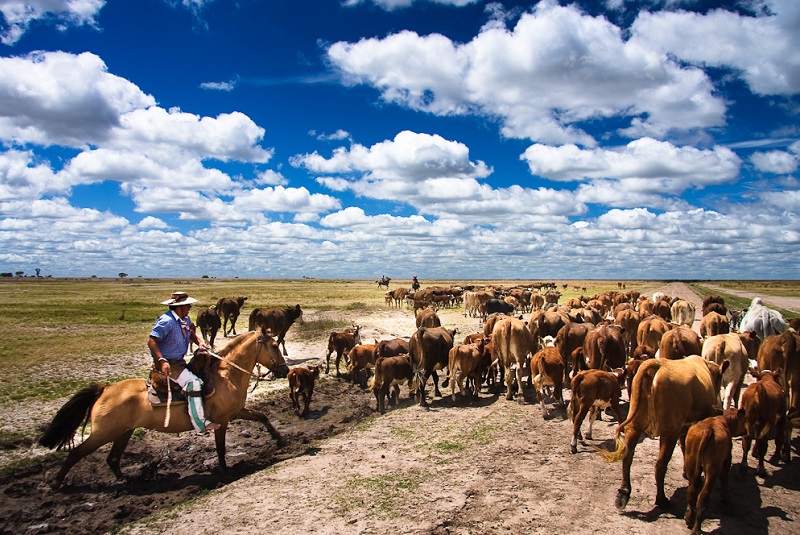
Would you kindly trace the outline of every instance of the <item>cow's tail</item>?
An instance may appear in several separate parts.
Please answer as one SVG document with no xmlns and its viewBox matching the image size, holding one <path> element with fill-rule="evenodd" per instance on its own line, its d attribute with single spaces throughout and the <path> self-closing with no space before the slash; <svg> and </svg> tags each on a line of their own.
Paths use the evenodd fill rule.
<svg viewBox="0 0 800 535">
<path fill-rule="evenodd" d="M 597 448 L 599 455 L 607 462 L 618 462 L 627 456 L 627 447 L 621 435 L 627 426 L 642 420 L 649 420 L 650 405 L 650 396 L 655 375 L 660 367 L 658 360 L 649 360 L 640 367 L 635 376 L 632 385 L 633 392 L 630 393 L 630 406 L 628 416 L 616 429 L 614 437 L 616 448 L 613 452 L 601 448 Z"/>
<path fill-rule="evenodd" d="M 762 429 L 758 435 L 751 435 L 753 439 L 758 440 L 766 439 L 772 432 L 773 427 L 769 418 L 763 419 L 759 416 L 755 426 L 757 430 L 758 428 Z M 769 403 L 768 396 L 762 384 L 757 383 L 754 389 L 755 393 L 753 397 L 754 405 L 757 407 L 763 407 L 765 404 Z"/>
<path fill-rule="evenodd" d="M 607 359 L 606 356 L 606 338 L 600 335 L 597 340 L 598 351 L 600 355 L 600 360 L 599 364 L 598 369 L 602 370 L 606 370 Z"/>
<path fill-rule="evenodd" d="M 95 383 L 79 391 L 61 407 L 38 441 L 41 446 L 51 449 L 55 448 L 59 450 L 65 446 L 69 448 L 73 441 L 75 433 L 80 426 L 86 424 L 91 414 L 91 409 L 104 390 L 105 386 Z"/>
<path fill-rule="evenodd" d="M 572 395 L 567 410 L 567 414 L 570 420 L 574 422 L 574 420 L 576 413 L 576 392 L 580 392 L 580 385 L 583 380 L 584 375 L 577 375 L 574 379 L 571 387 L 571 391 Z"/>
</svg>

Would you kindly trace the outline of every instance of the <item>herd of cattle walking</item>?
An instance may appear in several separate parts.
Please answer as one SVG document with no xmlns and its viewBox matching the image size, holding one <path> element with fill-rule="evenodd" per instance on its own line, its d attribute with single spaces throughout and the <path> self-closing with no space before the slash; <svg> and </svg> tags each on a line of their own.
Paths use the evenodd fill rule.
<svg viewBox="0 0 800 535">
<path fill-rule="evenodd" d="M 417 329 L 407 341 L 403 337 L 363 344 L 359 325 L 329 334 L 325 372 L 329 374 L 333 354 L 336 376 L 344 359 L 350 378 L 366 386 L 367 376 L 380 413 L 397 403 L 402 383 L 421 406 L 427 406 L 425 387 L 432 377 L 435 396 L 441 396 L 437 371 L 447 370 L 443 388 L 450 383 L 452 400 L 478 397 L 483 386 L 497 391 L 504 379 L 506 399 L 525 401 L 524 377 L 548 419 L 547 398 L 564 407 L 563 387 L 572 391 L 567 413 L 574 425 L 569 449 L 576 454 L 584 418 L 590 417 L 585 439 L 591 439 L 593 421 L 607 408 L 620 423 L 615 432 L 616 451 L 597 449 L 607 462 L 622 461 L 622 483 L 616 498 L 617 508 L 625 508 L 631 493 L 630 467 L 638 440 L 643 434 L 659 438 L 660 446 L 655 468 L 658 507 L 670 504 L 663 490 L 667 465 L 679 440 L 684 453 L 684 472 L 689 482 L 686 524 L 699 534 L 715 480 L 722 480 L 724 499 L 732 452 L 732 437 L 742 436 L 743 455 L 740 468 L 744 473 L 752 443 L 759 477 L 766 476 L 764 464 L 768 440 L 774 440 L 775 450 L 770 462 L 789 461 L 792 426 L 800 423 L 800 319 L 785 321 L 779 313 L 764 306 L 757 297 L 744 315 L 728 309 L 720 297 L 707 297 L 702 305 L 699 335 L 692 329 L 697 312 L 692 302 L 658 293 L 649 298 L 621 288 L 558 304 L 561 294 L 553 284 L 538 289 L 520 288 L 429 287 L 410 293 L 407 289 L 387 290 L 386 303 L 400 307 L 405 300 L 414 308 Z M 198 313 L 197 324 L 212 347 L 217 328 L 235 334 L 235 321 L 246 297 L 220 300 L 214 308 Z M 263 327 L 282 343 L 292 322 L 303 320 L 299 305 L 282 309 L 255 309 L 250 315 L 249 328 Z M 465 336 L 462 343 L 455 343 L 456 330 L 442 327 L 437 308 L 462 305 L 465 315 L 480 317 L 483 329 Z M 290 393 L 294 407 L 300 412 L 298 392 L 304 396 L 303 416 L 307 415 L 318 367 L 291 369 Z M 629 410 L 624 420 L 619 405 L 623 386 L 628 390 Z M 755 381 L 743 388 L 747 372 Z M 218 318 L 210 326 L 207 315 Z"/>
</svg>

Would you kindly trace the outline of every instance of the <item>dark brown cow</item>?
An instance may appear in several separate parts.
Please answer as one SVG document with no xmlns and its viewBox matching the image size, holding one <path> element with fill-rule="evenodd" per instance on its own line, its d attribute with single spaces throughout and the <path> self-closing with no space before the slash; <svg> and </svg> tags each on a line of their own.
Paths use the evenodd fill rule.
<svg viewBox="0 0 800 535">
<path fill-rule="evenodd" d="M 408 354 L 410 350 L 409 346 L 409 342 L 400 338 L 396 338 L 388 340 L 383 340 L 375 344 L 375 360 L 381 357 L 392 357 L 404 354 Z"/>
<path fill-rule="evenodd" d="M 662 299 L 655 303 L 654 310 L 654 314 L 668 322 L 672 321 L 672 315 L 670 301 Z"/>
<path fill-rule="evenodd" d="M 420 327 L 412 336 L 409 343 L 412 366 L 418 371 L 415 380 L 416 393 L 420 406 L 428 406 L 425 396 L 425 389 L 428 379 L 433 375 L 435 395 L 441 397 L 436 371 L 445 368 L 448 363 L 449 351 L 452 347 L 456 330 L 449 330 L 442 327 Z"/>
<path fill-rule="evenodd" d="M 798 318 L 792 318 L 787 320 L 789 327 L 795 330 L 795 332 L 800 332 L 800 317 L 796 317 Z"/>
<path fill-rule="evenodd" d="M 618 368 L 624 368 L 626 363 L 626 351 L 622 333 L 622 329 L 619 325 L 607 324 L 601 324 L 587 333 L 583 347 L 583 356 L 590 369 L 599 369 L 604 370 Z"/>
<path fill-rule="evenodd" d="M 326 374 L 329 374 L 331 355 L 336 352 L 335 366 L 337 378 L 339 375 L 339 367 L 342 356 L 346 358 L 350 350 L 357 345 L 361 344 L 360 328 L 359 324 L 352 327 L 345 328 L 342 332 L 331 332 L 329 336 L 326 358 Z"/>
<path fill-rule="evenodd" d="M 573 435 L 570 446 L 572 454 L 577 453 L 577 440 L 582 439 L 580 429 L 585 418 L 589 413 L 589 426 L 584 438 L 592 440 L 592 425 L 599 412 L 609 407 L 619 423 L 623 420 L 619 409 L 619 402 L 621 395 L 621 380 L 625 377 L 625 372 L 619 369 L 614 372 L 593 369 L 579 372 L 571 381 L 571 399 L 568 409 L 568 415 L 573 423 Z"/>
<path fill-rule="evenodd" d="M 790 459 L 790 444 L 786 437 L 786 398 L 777 378 L 781 370 L 771 371 L 751 371 L 759 380 L 749 385 L 742 395 L 742 407 L 745 411 L 746 433 L 743 437 L 742 442 L 743 455 L 740 469 L 740 473 L 745 473 L 747 468 L 747 455 L 751 446 L 751 442 L 755 440 L 754 456 L 758 458 L 757 475 L 762 478 L 766 476 L 764 461 L 770 438 L 774 437 L 775 445 L 775 451 L 770 461 L 774 464 L 781 460 L 788 463 Z"/>
<path fill-rule="evenodd" d="M 310 368 L 302 367 L 297 367 L 290 369 L 287 376 L 290 390 L 290 396 L 295 410 L 299 411 L 300 407 L 298 397 L 298 393 L 302 395 L 304 404 L 302 412 L 300 414 L 301 417 L 307 417 L 309 412 L 309 407 L 313 391 L 315 380 L 319 377 L 320 371 L 320 366 L 314 366 Z"/>
<path fill-rule="evenodd" d="M 542 408 L 543 416 L 546 420 L 550 415 L 545 405 L 544 399 L 545 395 L 545 387 L 552 387 L 553 391 L 552 396 L 556 404 L 563 407 L 565 404 L 563 398 L 563 379 L 565 366 L 558 348 L 551 345 L 540 350 L 533 355 L 530 366 L 534 386 L 537 396 Z"/>
<path fill-rule="evenodd" d="M 703 300 L 701 310 L 704 317 L 707 314 L 712 311 L 719 313 L 726 316 L 727 311 L 724 300 L 721 296 L 714 296 L 708 295 Z"/>
<path fill-rule="evenodd" d="M 238 296 L 240 297 L 224 298 L 220 299 L 216 305 L 217 314 L 222 318 L 223 336 L 226 337 L 230 334 L 236 335 L 235 324 L 238 318 L 241 308 L 248 297 Z M 227 325 L 230 320 L 230 330 L 227 329 Z"/>
<path fill-rule="evenodd" d="M 216 310 L 216 306 L 213 306 L 200 310 L 197 314 L 195 323 L 200 330 L 205 343 L 213 350 L 217 333 L 221 326 L 221 320 Z"/>
<path fill-rule="evenodd" d="M 398 288 L 387 292 L 387 296 L 390 296 L 393 304 L 395 307 L 400 308 L 403 301 L 408 294 L 408 290 L 404 288 Z"/>
<path fill-rule="evenodd" d="M 700 335 L 705 338 L 722 334 L 728 334 L 730 331 L 730 325 L 726 316 L 713 311 L 710 311 L 702 316 L 700 327 Z"/>
<path fill-rule="evenodd" d="M 564 317 L 556 312 L 548 310 L 545 311 L 541 310 L 532 314 L 528 322 L 528 329 L 531 334 L 533 343 L 533 352 L 538 351 L 542 346 L 541 342 L 545 337 L 550 336 L 554 338 L 557 336 L 558 332 L 567 322 Z"/>
<path fill-rule="evenodd" d="M 422 327 L 438 327 L 442 325 L 440 319 L 436 313 L 436 311 L 430 308 L 425 308 L 416 313 L 416 324 L 417 328 Z"/>
<path fill-rule="evenodd" d="M 369 369 L 373 368 L 375 363 L 375 350 L 376 344 L 364 344 L 357 345 L 350 350 L 349 357 L 350 362 L 347 369 L 350 379 L 354 383 L 359 383 L 362 387 L 366 387 L 369 374 Z M 360 377 L 362 369 L 365 375 L 363 379 Z"/>
<path fill-rule="evenodd" d="M 688 481 L 686 523 L 695 535 L 701 535 L 701 526 L 705 516 L 711 493 L 717 479 L 721 482 L 723 503 L 728 503 L 728 476 L 732 459 L 732 436 L 742 436 L 745 432 L 744 410 L 729 409 L 719 416 L 710 417 L 693 424 L 688 430 L 685 441 L 684 472 Z"/>
<path fill-rule="evenodd" d="M 700 355 L 702 350 L 702 343 L 698 335 L 689 327 L 685 325 L 679 325 L 663 334 L 659 347 L 659 358 L 673 360 L 684 358 L 690 355 Z"/>
<path fill-rule="evenodd" d="M 572 354 L 577 348 L 582 347 L 587 334 L 592 327 L 592 324 L 570 322 L 563 326 L 557 333 L 555 339 L 555 347 L 558 348 L 564 364 L 564 380 L 565 384 L 569 384 L 569 370 L 573 369 L 573 375 L 577 374 L 582 368 L 581 363 L 576 359 L 572 360 Z"/>
<path fill-rule="evenodd" d="M 639 368 L 644 361 L 655 357 L 655 350 L 646 346 L 639 346 L 637 349 L 637 354 L 627 363 L 625 371 L 626 381 L 626 389 L 628 393 L 628 398 L 630 401 L 633 380 Z"/>
<path fill-rule="evenodd" d="M 400 355 L 391 357 L 379 357 L 375 362 L 375 372 L 374 376 L 371 380 L 371 388 L 376 398 L 377 404 L 377 409 L 381 414 L 385 413 L 385 401 L 388 396 L 390 406 L 395 405 L 399 398 L 399 383 L 406 381 L 410 389 L 413 381 L 413 370 L 411 364 L 409 355 Z"/>
<path fill-rule="evenodd" d="M 759 370 L 783 370 L 779 377 L 779 381 L 787 398 L 787 409 L 792 413 L 800 413 L 800 335 L 789 330 L 779 335 L 770 335 L 762 343 L 759 349 L 757 358 Z M 793 423 L 790 418 L 787 424 L 787 436 L 791 436 Z"/>
<path fill-rule="evenodd" d="M 644 432 L 653 437 L 660 436 L 660 447 L 655 469 L 657 491 L 656 506 L 665 507 L 670 503 L 664 491 L 664 484 L 667 467 L 675 446 L 689 424 L 714 415 L 714 406 L 719 404 L 719 392 L 721 376 L 728 364 L 719 365 L 705 361 L 701 356 L 692 355 L 684 359 L 676 360 L 650 359 L 642 364 L 633 381 L 630 406 L 628 417 L 619 424 L 615 433 L 616 450 L 612 452 L 600 449 L 600 453 L 607 462 L 622 461 L 622 483 L 617 493 L 616 504 L 618 509 L 623 509 L 629 501 L 631 490 L 630 469 L 638 440 Z"/>
<path fill-rule="evenodd" d="M 299 304 L 295 307 L 277 308 L 257 308 L 252 311 L 249 318 L 249 330 L 252 331 L 258 328 L 262 328 L 274 336 L 278 335 L 276 340 L 282 347 L 284 355 L 288 355 L 285 345 L 285 336 L 288 330 L 294 323 L 303 324 L 303 313 Z"/>
</svg>

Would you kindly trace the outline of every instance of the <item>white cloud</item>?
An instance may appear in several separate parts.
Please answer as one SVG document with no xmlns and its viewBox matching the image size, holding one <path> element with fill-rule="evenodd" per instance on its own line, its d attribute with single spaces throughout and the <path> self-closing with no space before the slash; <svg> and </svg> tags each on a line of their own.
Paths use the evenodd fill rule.
<svg viewBox="0 0 800 535">
<path fill-rule="evenodd" d="M 233 90 L 236 86 L 236 81 L 234 80 L 224 82 L 204 82 L 199 85 L 203 89 L 222 91 L 229 92 Z"/>
<path fill-rule="evenodd" d="M 613 117 L 629 118 L 630 126 L 623 132 L 631 136 L 649 135 L 662 137 L 672 130 L 688 130 L 723 125 L 725 103 L 714 95 L 710 79 L 699 69 L 680 66 L 667 57 L 632 41 L 624 42 L 621 30 L 603 18 L 586 16 L 574 6 L 560 7 L 550 0 L 537 3 L 532 13 L 524 14 L 512 30 L 507 30 L 494 19 L 470 42 L 460 45 L 441 35 L 420 36 L 407 30 L 381 39 L 363 39 L 356 43 L 337 42 L 328 48 L 328 57 L 349 83 L 367 83 L 380 90 L 384 100 L 440 115 L 478 113 L 502 119 L 504 135 L 557 144 L 573 142 L 591 146 L 596 142 L 580 125 L 585 121 Z"/>
<path fill-rule="evenodd" d="M 157 229 L 161 230 L 169 228 L 166 222 L 161 219 L 151 216 L 145 216 L 136 226 L 140 229 Z"/>
<path fill-rule="evenodd" d="M 480 1 L 478 0 L 343 0 L 342 5 L 349 7 L 356 6 L 368 2 L 375 4 L 385 10 L 390 11 L 409 7 L 416 2 L 418 3 L 427 2 L 438 4 L 458 7 L 462 7 Z"/>
<path fill-rule="evenodd" d="M 760 0 L 759 4 L 770 12 L 757 17 L 743 16 L 720 8 L 704 14 L 683 11 L 675 12 L 640 13 L 631 29 L 632 35 L 631 41 L 677 56 L 681 60 L 707 66 L 728 67 L 741 71 L 741 76 L 755 93 L 763 95 L 793 95 L 800 91 L 800 4 L 794 0 Z"/>
<path fill-rule="evenodd" d="M 0 42 L 9 45 L 15 44 L 27 30 L 33 21 L 54 20 L 58 30 L 65 30 L 73 26 L 96 26 L 95 18 L 106 3 L 105 0 L 3 0 L 0 4 L 0 10 L 6 22 L 0 29 Z"/>
<path fill-rule="evenodd" d="M 792 153 L 784 151 L 770 151 L 766 152 L 757 152 L 751 155 L 750 159 L 756 169 L 763 172 L 779 174 L 787 174 L 795 172 L 798 168 L 798 157 L 797 153 Z"/>
<path fill-rule="evenodd" d="M 532 173 L 551 180 L 565 182 L 598 179 L 613 179 L 626 182 L 625 192 L 657 193 L 661 192 L 675 194 L 691 187 L 701 188 L 705 186 L 728 183 L 737 179 L 741 162 L 737 155 L 726 147 L 718 146 L 708 151 L 687 146 L 680 147 L 650 138 L 642 138 L 616 149 L 581 149 L 574 145 L 565 145 L 558 147 L 536 144 L 528 148 L 520 157 L 527 162 Z"/>
<path fill-rule="evenodd" d="M 46 162 L 37 161 L 32 151 L 23 151 L 9 150 L 0 153 L 0 201 L 25 200 L 35 200 L 44 195 L 62 195 L 68 193 L 72 183 L 57 176 Z"/>
</svg>

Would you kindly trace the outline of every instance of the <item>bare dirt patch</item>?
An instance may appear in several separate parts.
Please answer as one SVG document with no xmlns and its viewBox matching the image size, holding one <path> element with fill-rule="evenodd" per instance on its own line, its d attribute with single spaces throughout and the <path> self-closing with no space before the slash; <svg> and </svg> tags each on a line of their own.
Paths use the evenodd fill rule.
<svg viewBox="0 0 800 535">
<path fill-rule="evenodd" d="M 376 415 L 373 395 L 332 374 L 317 382 L 309 420 L 295 416 L 283 380 L 260 386 L 247 404 L 268 414 L 290 444 L 278 450 L 266 430 L 255 423 L 234 421 L 227 434 L 229 474 L 217 474 L 213 437 L 172 436 L 150 431 L 130 443 L 122 462 L 127 481 L 117 482 L 105 464 L 107 446 L 78 464 L 68 476 L 64 490 L 53 493 L 45 483 L 58 465 L 1 482 L 0 533 L 49 532 L 93 533 L 115 530 L 130 533 L 470 533 L 683 533 L 687 483 L 681 477 L 682 455 L 677 448 L 667 474 L 666 490 L 673 503 L 668 510 L 654 509 L 655 489 L 653 468 L 659 442 L 646 438 L 637 448 L 632 470 L 633 492 L 627 509 L 620 513 L 613 508 L 613 500 L 620 482 L 621 464 L 605 465 L 592 446 L 608 445 L 617 424 L 608 418 L 595 424 L 595 440 L 579 442 L 577 455 L 569 454 L 571 423 L 561 407 L 546 421 L 530 393 L 527 402 L 507 401 L 501 393 L 483 390 L 478 400 L 451 402 L 448 387 L 445 398 L 433 398 L 430 410 L 413 405 L 403 387 L 401 405 L 382 416 Z M 793 463 L 767 466 L 768 478 L 756 479 L 753 459 L 745 476 L 740 478 L 735 465 L 730 483 L 732 504 L 723 509 L 718 489 L 713 494 L 705 532 L 741 534 L 796 532 L 795 519 L 800 518 L 800 439 L 793 438 Z M 364 342 L 397 336 L 408 338 L 415 328 L 410 311 L 388 309 L 348 315 L 346 320 L 364 325 Z M 316 361 L 324 356 L 324 347 L 290 337 L 287 344 L 293 364 Z M 478 328 L 478 321 L 455 310 L 440 312 L 444 325 L 459 327 L 458 341 Z M 734 462 L 741 460 L 740 441 L 734 441 Z M 307 311 L 306 320 L 314 320 L 315 311 Z"/>
</svg>

